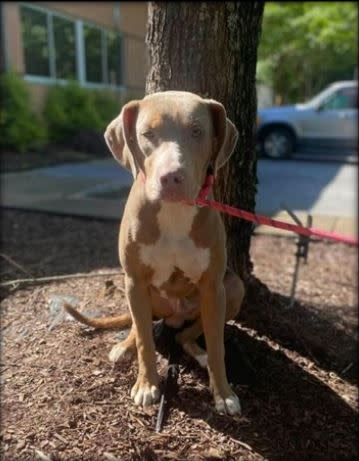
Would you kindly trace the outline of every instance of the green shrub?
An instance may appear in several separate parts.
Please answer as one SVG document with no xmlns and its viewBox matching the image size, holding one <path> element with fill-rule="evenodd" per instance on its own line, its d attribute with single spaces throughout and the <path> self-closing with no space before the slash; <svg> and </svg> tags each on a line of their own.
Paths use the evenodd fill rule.
<svg viewBox="0 0 359 461">
<path fill-rule="evenodd" d="M 44 116 L 47 122 L 49 132 L 49 136 L 52 141 L 65 141 L 70 139 L 81 130 L 88 130 L 98 132 L 102 130 L 102 123 L 101 118 L 95 104 L 95 99 L 92 93 L 86 89 L 81 87 L 75 82 L 70 82 L 66 85 L 62 86 L 54 86 L 49 90 L 45 104 L 44 111 Z"/>
<path fill-rule="evenodd" d="M 29 149 L 34 148 L 39 148 L 45 144 L 47 137 L 46 128 L 39 118 L 32 112 L 31 107 L 30 95 L 25 83 L 21 77 L 11 71 L 0 75 L 0 93 L 1 97 L 0 114 L 0 129 L 1 133 L 0 140 L 0 148 L 24 152 Z"/>
<path fill-rule="evenodd" d="M 101 131 L 103 132 L 108 124 L 120 113 L 121 109 L 121 105 L 119 101 L 109 92 L 99 91 L 94 91 L 93 95 L 95 107 L 101 121 Z"/>
</svg>

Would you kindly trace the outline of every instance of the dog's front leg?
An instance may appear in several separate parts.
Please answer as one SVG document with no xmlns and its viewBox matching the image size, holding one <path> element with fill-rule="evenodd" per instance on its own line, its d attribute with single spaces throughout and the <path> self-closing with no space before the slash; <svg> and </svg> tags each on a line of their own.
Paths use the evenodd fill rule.
<svg viewBox="0 0 359 461">
<path fill-rule="evenodd" d="M 155 348 L 152 329 L 152 311 L 150 299 L 147 286 L 140 280 L 135 280 L 128 276 L 125 279 L 126 294 L 133 321 L 133 325 L 136 332 L 136 343 L 138 355 L 138 365 L 139 367 L 137 380 L 131 391 L 131 396 L 137 405 L 141 405 L 146 406 L 155 403 L 159 397 L 159 388 L 158 386 L 159 380 L 156 368 L 156 361 Z"/>
<path fill-rule="evenodd" d="M 219 279 L 211 280 L 202 283 L 200 289 L 200 294 L 201 314 L 206 343 L 206 347 L 208 356 L 208 369 L 210 381 L 210 385 L 213 392 L 216 409 L 221 413 L 228 413 L 232 415 L 240 412 L 241 409 L 238 397 L 231 388 L 227 380 L 225 367 L 224 354 L 224 330 L 226 310 L 226 294 L 223 282 L 223 278 Z"/>
</svg>

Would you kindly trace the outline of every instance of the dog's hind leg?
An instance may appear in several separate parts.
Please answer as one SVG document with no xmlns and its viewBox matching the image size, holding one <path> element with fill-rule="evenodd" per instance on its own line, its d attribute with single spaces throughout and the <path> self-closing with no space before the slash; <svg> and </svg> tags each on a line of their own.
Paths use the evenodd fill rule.
<svg viewBox="0 0 359 461">
<path fill-rule="evenodd" d="M 176 339 L 182 346 L 184 350 L 198 362 L 201 367 L 206 368 L 208 364 L 208 359 L 207 352 L 196 343 L 197 338 L 203 333 L 203 328 L 201 319 L 199 316 L 192 325 L 177 334 Z M 225 320 L 226 322 L 235 318 L 239 312 L 245 293 L 244 285 L 241 279 L 235 274 L 233 272 L 227 271 L 224 280 L 224 285 L 226 293 L 226 309 Z"/>
<path fill-rule="evenodd" d="M 192 357 L 198 362 L 201 367 L 206 368 L 208 364 L 208 357 L 206 351 L 199 346 L 196 342 L 196 339 L 203 333 L 203 329 L 202 322 L 199 316 L 194 322 L 194 323 L 176 335 L 176 340 L 188 354 Z"/>
</svg>

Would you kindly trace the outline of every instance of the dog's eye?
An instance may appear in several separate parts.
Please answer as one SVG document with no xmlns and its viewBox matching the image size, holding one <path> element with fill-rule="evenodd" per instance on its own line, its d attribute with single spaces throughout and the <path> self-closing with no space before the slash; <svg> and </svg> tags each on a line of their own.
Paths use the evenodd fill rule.
<svg viewBox="0 0 359 461">
<path fill-rule="evenodd" d="M 155 136 L 154 132 L 150 130 L 148 130 L 144 132 L 143 131 L 142 135 L 149 140 L 153 140 Z"/>
<path fill-rule="evenodd" d="M 191 133 L 192 137 L 197 138 L 199 138 L 201 136 L 202 132 L 201 128 L 197 126 L 193 126 L 191 129 Z"/>
</svg>

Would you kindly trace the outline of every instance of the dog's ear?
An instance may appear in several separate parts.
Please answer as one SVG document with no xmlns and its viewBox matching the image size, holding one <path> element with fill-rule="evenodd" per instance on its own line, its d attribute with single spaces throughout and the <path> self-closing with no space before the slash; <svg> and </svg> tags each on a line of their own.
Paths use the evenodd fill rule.
<svg viewBox="0 0 359 461">
<path fill-rule="evenodd" d="M 212 118 L 214 142 L 214 156 L 213 160 L 214 174 L 216 176 L 219 169 L 228 161 L 234 150 L 238 137 L 238 132 L 234 124 L 227 118 L 224 106 L 220 103 L 214 100 L 207 100 Z"/>
<path fill-rule="evenodd" d="M 134 100 L 124 105 L 119 116 L 114 119 L 107 127 L 104 136 L 108 146 L 115 159 L 124 167 L 131 171 L 135 180 L 140 169 L 143 169 L 143 155 L 138 146 L 136 132 L 136 124 L 139 107 L 139 101 Z"/>
</svg>

